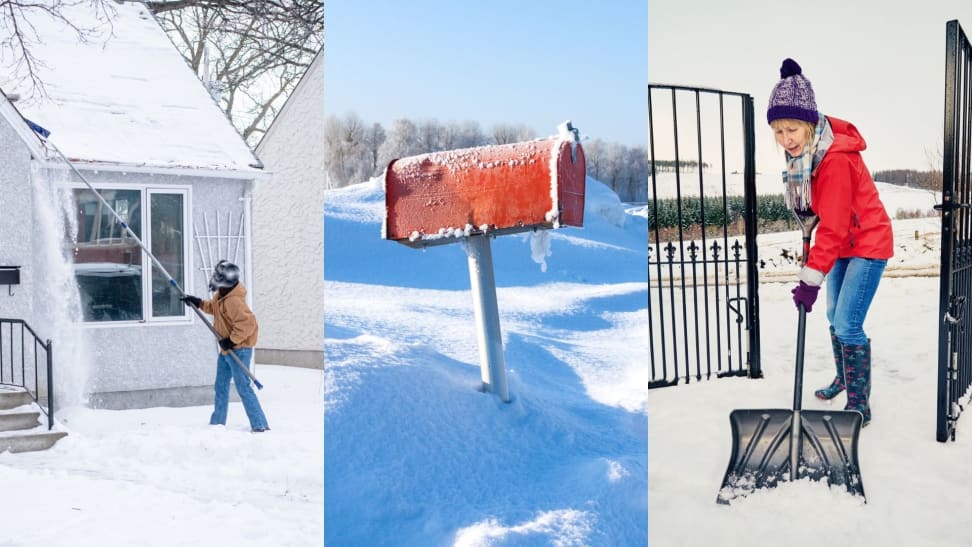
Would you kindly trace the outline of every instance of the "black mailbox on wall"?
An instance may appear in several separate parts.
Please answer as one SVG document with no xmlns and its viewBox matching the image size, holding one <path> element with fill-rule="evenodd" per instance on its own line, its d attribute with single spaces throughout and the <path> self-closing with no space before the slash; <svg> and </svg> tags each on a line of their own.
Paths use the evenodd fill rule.
<svg viewBox="0 0 972 547">
<path fill-rule="evenodd" d="M 0 266 L 0 285 L 16 285 L 20 284 L 20 266 Z"/>
</svg>

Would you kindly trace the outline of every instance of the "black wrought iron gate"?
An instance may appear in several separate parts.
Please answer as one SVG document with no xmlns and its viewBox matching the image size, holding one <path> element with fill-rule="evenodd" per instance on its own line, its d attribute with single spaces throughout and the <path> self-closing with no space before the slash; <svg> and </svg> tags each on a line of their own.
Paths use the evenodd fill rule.
<svg viewBox="0 0 972 547">
<path fill-rule="evenodd" d="M 972 294 L 972 188 L 970 184 L 970 162 L 972 158 L 972 47 L 958 21 L 948 21 L 946 28 L 946 60 L 942 203 L 936 206 L 942 213 L 942 237 L 940 288 L 939 360 L 936 437 L 939 442 L 954 440 L 956 423 L 962 410 L 960 399 L 967 392 L 972 381 L 972 331 L 969 327 L 966 305 Z"/>
<path fill-rule="evenodd" d="M 761 377 L 760 363 L 756 229 L 754 104 L 751 95 L 717 90 L 653 84 L 649 86 L 650 200 L 648 204 L 649 226 L 649 321 L 652 388 L 717 377 L 736 376 Z"/>
</svg>

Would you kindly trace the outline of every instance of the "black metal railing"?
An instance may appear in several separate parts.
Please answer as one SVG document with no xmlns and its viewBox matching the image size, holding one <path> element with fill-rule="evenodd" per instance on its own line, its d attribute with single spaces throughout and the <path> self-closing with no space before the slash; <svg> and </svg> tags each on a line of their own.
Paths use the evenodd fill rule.
<svg viewBox="0 0 972 547">
<path fill-rule="evenodd" d="M 717 377 L 732 376 L 761 377 L 759 336 L 756 220 L 754 103 L 751 95 L 710 89 L 650 84 L 648 98 L 651 199 L 648 204 L 649 224 L 649 321 L 652 388 Z M 726 115 L 737 107 L 739 114 Z"/>
<path fill-rule="evenodd" d="M 43 341 L 37 334 L 24 320 L 0 318 L 0 385 L 22 387 L 28 392 L 47 417 L 48 429 L 53 429 L 54 419 L 53 368 L 53 352 L 51 340 Z M 46 406 L 42 403 L 42 399 L 46 399 Z M 28 368 L 28 363 L 33 366 Z"/>
</svg>

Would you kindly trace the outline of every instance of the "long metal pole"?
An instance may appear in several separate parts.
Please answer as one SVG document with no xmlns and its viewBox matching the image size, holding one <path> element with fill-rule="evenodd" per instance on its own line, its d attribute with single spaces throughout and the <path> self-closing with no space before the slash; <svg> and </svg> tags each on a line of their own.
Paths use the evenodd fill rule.
<svg viewBox="0 0 972 547">
<path fill-rule="evenodd" d="M 497 393 L 504 403 L 510 401 L 505 368 L 492 257 L 488 235 L 478 235 L 467 238 L 468 250 L 468 260 L 479 348 L 481 371 L 484 390 Z"/>
<path fill-rule="evenodd" d="M 44 141 L 64 160 L 74 174 L 80 178 L 99 200 L 112 214 L 120 224 L 131 236 L 166 278 L 170 286 L 177 290 L 183 296 L 187 295 L 159 261 L 149 250 L 124 220 L 114 209 L 57 147 L 48 141 Z M 264 387 L 232 349 L 227 352 L 254 383 L 259 390 Z M 218 340 L 222 338 L 216 331 L 212 324 L 196 306 L 189 303 L 190 307 Z"/>
</svg>

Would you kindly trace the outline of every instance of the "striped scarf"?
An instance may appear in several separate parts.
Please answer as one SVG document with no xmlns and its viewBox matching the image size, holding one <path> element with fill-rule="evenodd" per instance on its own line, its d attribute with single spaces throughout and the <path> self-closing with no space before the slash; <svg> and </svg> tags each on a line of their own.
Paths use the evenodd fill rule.
<svg viewBox="0 0 972 547">
<path fill-rule="evenodd" d="M 811 183 L 813 170 L 819 165 L 834 139 L 831 125 L 824 115 L 820 112 L 818 122 L 815 128 L 812 142 L 805 146 L 803 153 L 795 157 L 786 152 L 787 164 L 787 169 L 782 172 L 786 200 L 788 208 L 804 215 L 812 214 Z"/>
</svg>

